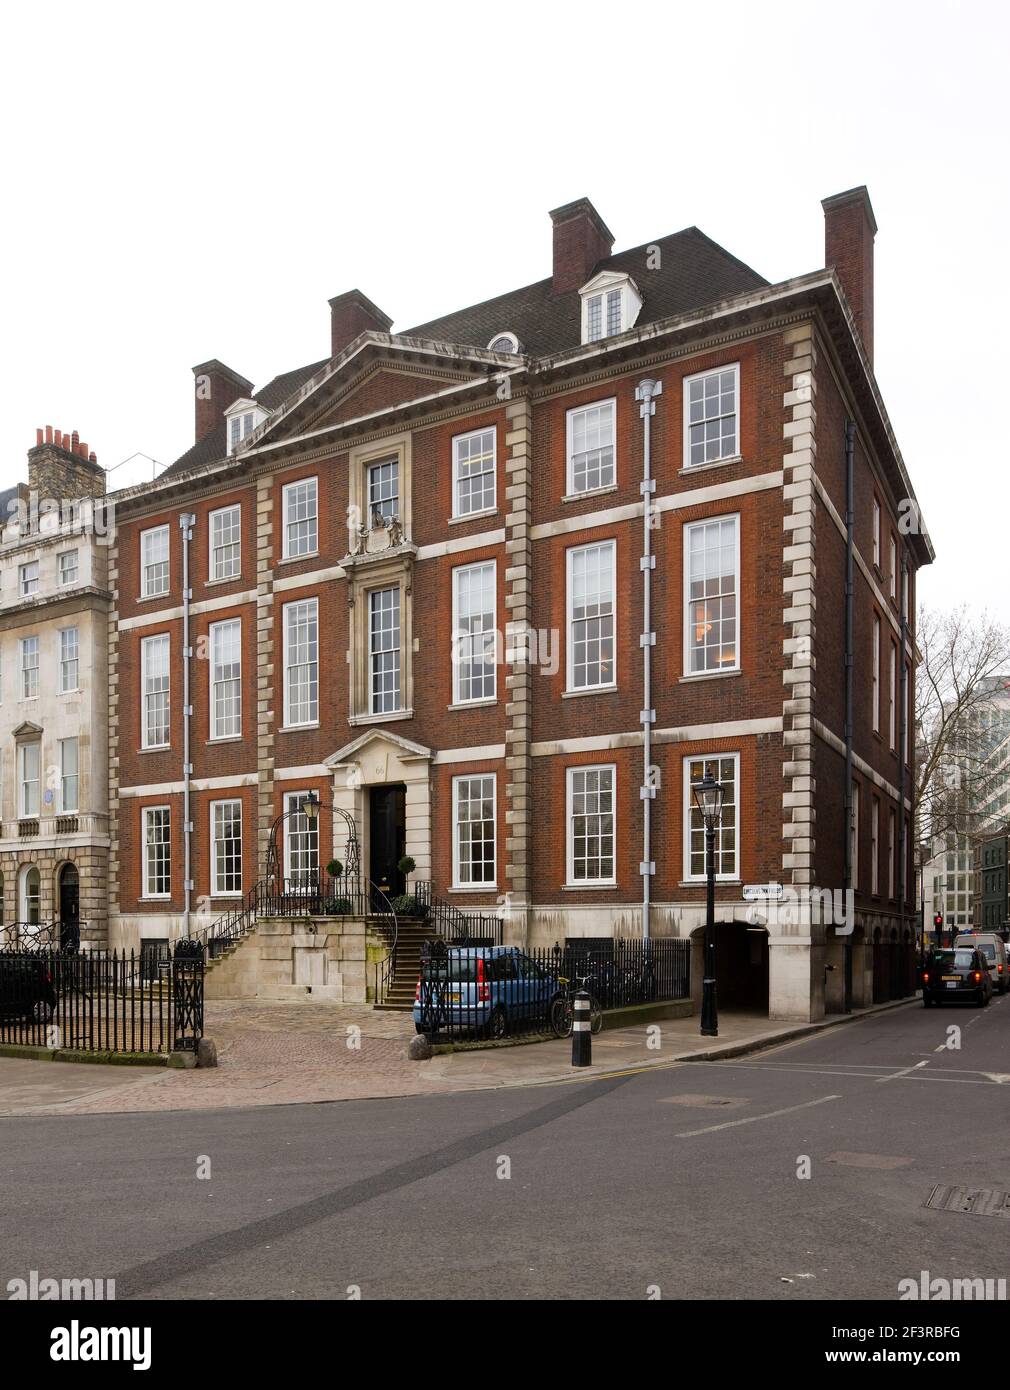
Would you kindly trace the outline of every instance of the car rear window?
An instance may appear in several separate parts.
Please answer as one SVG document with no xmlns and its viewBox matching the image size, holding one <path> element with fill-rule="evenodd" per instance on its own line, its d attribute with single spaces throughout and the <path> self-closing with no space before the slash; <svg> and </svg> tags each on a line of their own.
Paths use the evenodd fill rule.
<svg viewBox="0 0 1010 1390">
<path fill-rule="evenodd" d="M 477 976 L 477 965 L 476 958 L 471 956 L 451 956 L 446 959 L 431 960 L 422 964 L 422 973 L 425 978 L 441 981 L 448 980 L 461 983 L 475 983 Z"/>
<path fill-rule="evenodd" d="M 996 950 L 994 945 L 990 943 L 982 943 L 977 948 L 990 960 L 995 960 L 996 956 Z"/>
<path fill-rule="evenodd" d="M 969 949 L 959 949 L 954 952 L 954 959 L 953 963 L 956 968 L 970 968 L 973 964 L 973 951 Z"/>
</svg>

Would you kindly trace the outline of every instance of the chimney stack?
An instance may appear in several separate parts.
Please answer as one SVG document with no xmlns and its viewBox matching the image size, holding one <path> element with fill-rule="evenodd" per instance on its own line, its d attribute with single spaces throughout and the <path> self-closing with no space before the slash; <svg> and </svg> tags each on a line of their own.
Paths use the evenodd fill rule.
<svg viewBox="0 0 1010 1390">
<path fill-rule="evenodd" d="M 392 325 L 392 320 L 361 292 L 356 289 L 344 293 L 329 300 L 331 315 L 331 356 L 335 356 L 340 352 L 360 334 L 367 331 L 388 332 Z"/>
<path fill-rule="evenodd" d="M 553 291 L 555 295 L 578 289 L 590 279 L 595 265 L 611 255 L 614 238 L 589 200 L 582 198 L 551 211 L 550 215 L 553 225 Z"/>
<path fill-rule="evenodd" d="M 106 491 L 106 474 L 98 465 L 97 458 L 80 439 L 77 430 L 69 433 L 48 426 L 36 429 L 36 443 L 28 452 L 28 487 L 41 498 L 57 500 L 61 502 L 104 495 Z"/>
<path fill-rule="evenodd" d="M 822 200 L 825 222 L 825 266 L 835 269 L 852 312 L 871 366 L 873 362 L 874 272 L 874 243 L 877 227 L 867 188 L 860 186 Z"/>
<path fill-rule="evenodd" d="M 253 384 L 216 359 L 212 359 L 193 368 L 195 383 L 195 443 L 199 442 L 223 422 L 226 410 L 237 400 L 252 395 Z"/>
</svg>

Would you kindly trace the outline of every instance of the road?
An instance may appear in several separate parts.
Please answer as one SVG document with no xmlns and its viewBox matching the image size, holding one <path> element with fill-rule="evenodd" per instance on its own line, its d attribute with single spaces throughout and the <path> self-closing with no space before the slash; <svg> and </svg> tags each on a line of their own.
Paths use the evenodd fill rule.
<svg viewBox="0 0 1010 1390">
<path fill-rule="evenodd" d="M 118 1298 L 347 1298 L 558 1298 L 666 1298 L 895 1299 L 900 1280 L 919 1276 L 1010 1278 L 1010 1223 L 1006 1217 L 927 1209 L 925 1203 L 938 1184 L 1010 1190 L 1010 994 L 988 1007 L 901 1008 L 737 1061 L 662 1066 L 619 1077 L 457 1095 L 196 1113 L 9 1118 L 1 1121 L 3 1233 L 0 1282 L 27 1276 L 116 1278 Z M 950 1025 L 961 1029 L 960 1050 L 946 1047 Z"/>
</svg>

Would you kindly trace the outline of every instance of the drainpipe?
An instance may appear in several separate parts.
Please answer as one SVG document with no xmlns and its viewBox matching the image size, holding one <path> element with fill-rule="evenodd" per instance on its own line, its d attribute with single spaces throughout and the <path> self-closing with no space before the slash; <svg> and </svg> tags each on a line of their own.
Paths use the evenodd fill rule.
<svg viewBox="0 0 1010 1390">
<path fill-rule="evenodd" d="M 191 759 L 191 726 L 192 714 L 190 669 L 193 652 L 190 640 L 191 593 L 189 570 L 189 551 L 196 519 L 193 514 L 183 513 L 179 518 L 182 542 L 183 598 L 183 778 L 184 890 L 183 935 L 187 938 L 190 934 L 191 898 L 193 888 L 192 871 L 192 847 L 191 780 L 193 769 Z"/>
<path fill-rule="evenodd" d="M 852 822 L 853 807 L 852 786 L 854 712 L 853 680 L 854 674 L 854 460 L 855 422 L 847 418 L 845 425 L 846 497 L 845 650 L 845 704 L 844 727 L 845 755 L 845 820 L 844 863 L 846 903 L 849 891 L 853 889 Z M 852 933 L 844 939 L 844 1012 L 851 1012 L 853 975 Z"/>
<path fill-rule="evenodd" d="M 655 398 L 662 393 L 662 383 L 647 378 L 639 383 L 635 395 L 640 404 L 640 415 L 644 423 L 643 446 L 643 477 L 640 487 L 643 504 L 643 552 L 639 563 L 643 578 L 643 628 L 640 640 L 643 657 L 643 705 L 640 716 L 643 733 L 643 781 L 640 789 L 643 811 L 643 847 L 640 871 L 642 882 L 642 943 L 648 943 L 650 936 L 650 888 L 656 865 L 651 854 L 651 803 L 655 798 L 656 790 L 652 776 L 651 735 L 656 716 L 652 703 L 651 680 L 651 657 L 656 638 L 651 621 L 651 578 L 656 562 L 651 546 L 652 500 L 657 486 L 651 475 L 651 418 L 655 411 Z"/>
<path fill-rule="evenodd" d="M 900 567 L 900 651 L 898 741 L 899 774 L 898 841 L 898 890 L 899 910 L 903 927 L 906 913 L 906 867 L 907 845 L 905 830 L 905 747 L 908 740 L 907 719 L 907 668 L 905 656 L 907 637 L 906 585 L 908 570 L 907 554 L 903 546 Z M 914 804 L 909 817 L 910 829 L 913 822 Z"/>
</svg>

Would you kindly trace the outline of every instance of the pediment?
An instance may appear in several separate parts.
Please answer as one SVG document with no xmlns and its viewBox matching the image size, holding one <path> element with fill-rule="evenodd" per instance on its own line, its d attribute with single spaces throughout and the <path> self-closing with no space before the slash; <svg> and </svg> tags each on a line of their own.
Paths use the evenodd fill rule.
<svg viewBox="0 0 1010 1390">
<path fill-rule="evenodd" d="M 380 363 L 359 377 L 307 422 L 310 428 L 322 428 L 379 412 L 387 408 L 431 395 L 443 388 L 475 375 L 469 372 L 437 372 L 414 368 L 409 369 L 386 363 Z"/>
<path fill-rule="evenodd" d="M 370 746 L 379 743 L 391 748 L 402 761 L 421 760 L 430 760 L 433 755 L 431 749 L 391 731 L 386 731 L 380 728 L 372 728 L 364 731 L 324 760 L 324 766 L 332 769 L 346 764 L 359 762 L 366 754 Z"/>
<path fill-rule="evenodd" d="M 24 721 L 13 730 L 13 737 L 17 740 L 29 740 L 37 737 L 41 737 L 43 733 L 42 727 L 30 721 Z"/>
</svg>

